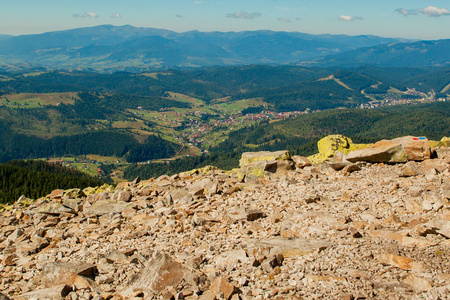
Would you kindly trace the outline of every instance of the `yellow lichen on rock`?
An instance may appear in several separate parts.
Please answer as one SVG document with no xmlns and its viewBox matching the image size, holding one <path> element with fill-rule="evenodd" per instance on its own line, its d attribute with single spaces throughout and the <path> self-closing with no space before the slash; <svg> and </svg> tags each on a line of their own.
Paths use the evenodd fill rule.
<svg viewBox="0 0 450 300">
<path fill-rule="evenodd" d="M 103 185 L 97 188 L 95 192 L 97 194 L 103 192 L 107 192 L 111 193 L 114 192 L 115 188 L 113 185 L 103 184 Z"/>
<path fill-rule="evenodd" d="M 83 188 L 83 193 L 87 196 L 92 194 L 96 194 L 95 193 L 97 189 L 97 187 L 88 187 L 84 189 Z"/>
<path fill-rule="evenodd" d="M 233 169 L 231 172 L 237 175 L 239 179 L 243 179 L 246 176 L 254 176 L 259 178 L 264 177 L 268 174 L 267 173 L 265 169 L 265 163 L 263 162 L 256 162 L 248 165 L 244 167 L 242 167 L 238 169 Z"/>
<path fill-rule="evenodd" d="M 363 149 L 371 145 L 372 144 L 354 144 L 351 139 L 342 135 L 330 135 L 321 139 L 318 143 L 318 147 L 319 153 L 308 157 L 309 160 L 314 164 L 315 164 L 329 160 L 334 157 L 337 152 L 340 152 L 344 154 L 348 154 L 351 151 Z"/>
<path fill-rule="evenodd" d="M 430 145 L 431 149 L 432 148 L 449 147 L 450 145 L 450 138 L 448 137 L 443 137 L 440 141 L 436 141 L 432 140 L 429 141 Z"/>
<path fill-rule="evenodd" d="M 13 205 L 9 204 L 0 204 L 0 212 L 7 211 L 7 210 L 11 210 L 15 207 Z"/>
<path fill-rule="evenodd" d="M 83 193 L 87 196 L 93 194 L 97 194 L 102 192 L 106 192 L 111 193 L 115 191 L 115 187 L 113 185 L 103 184 L 102 186 L 96 187 L 88 187 L 82 190 Z"/>
<path fill-rule="evenodd" d="M 212 171 L 218 170 L 218 168 L 214 166 L 208 165 L 207 166 L 200 168 L 189 171 L 188 173 L 193 174 L 207 174 L 211 172 Z"/>
<path fill-rule="evenodd" d="M 291 156 L 289 151 L 284 150 L 282 151 L 271 152 L 269 151 L 251 152 L 247 152 L 243 153 L 241 158 L 239 162 L 239 167 L 244 167 L 254 162 L 274 161 L 279 160 L 288 160 L 292 157 Z"/>
<path fill-rule="evenodd" d="M 189 171 L 182 172 L 178 174 L 180 177 L 185 178 L 190 177 L 194 175 L 204 174 L 205 175 L 211 174 L 213 172 L 217 170 L 219 170 L 220 169 L 214 166 L 208 165 L 207 166 L 195 169 L 193 169 Z"/>
<path fill-rule="evenodd" d="M 23 194 L 14 204 L 14 205 L 22 207 L 27 207 L 31 205 L 35 200 L 34 199 L 30 199 L 26 197 Z"/>
</svg>

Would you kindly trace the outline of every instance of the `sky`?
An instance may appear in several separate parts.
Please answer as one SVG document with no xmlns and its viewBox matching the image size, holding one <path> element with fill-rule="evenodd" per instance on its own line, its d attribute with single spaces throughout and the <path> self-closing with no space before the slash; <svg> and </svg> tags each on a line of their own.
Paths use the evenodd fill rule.
<svg viewBox="0 0 450 300">
<path fill-rule="evenodd" d="M 431 40 L 440 39 L 450 39 L 450 0 L 444 0 L 0 0 L 0 34 L 18 35 L 39 33 L 106 24 L 167 29 L 179 32 L 194 30 L 203 31 L 236 31 L 259 30 L 290 31 L 319 34 L 374 35 L 388 37 Z"/>
</svg>

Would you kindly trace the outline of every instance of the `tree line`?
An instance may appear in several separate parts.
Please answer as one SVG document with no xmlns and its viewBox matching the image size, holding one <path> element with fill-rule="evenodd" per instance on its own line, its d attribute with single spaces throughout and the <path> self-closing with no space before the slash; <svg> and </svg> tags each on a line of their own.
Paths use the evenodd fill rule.
<svg viewBox="0 0 450 300">
<path fill-rule="evenodd" d="M 14 160 L 7 163 L 0 164 L 0 203 L 11 203 L 17 201 L 19 197 L 23 195 L 28 198 L 35 199 L 43 197 L 56 189 L 63 189 L 78 188 L 83 189 L 90 186 L 94 187 L 102 185 L 105 182 L 76 170 L 64 167 L 58 164 L 50 164 L 44 161 L 18 160 Z"/>
<path fill-rule="evenodd" d="M 142 144 L 135 140 L 131 134 L 113 131 L 97 131 L 74 135 L 66 136 L 58 136 L 47 139 L 15 133 L 14 131 L 10 130 L 7 124 L 0 122 L 2 129 L 0 132 L 0 162 L 5 162 L 15 159 L 31 159 L 49 157 L 57 157 L 69 155 L 83 155 L 94 154 L 104 156 L 109 156 L 124 157 L 127 161 L 136 162 L 169 157 L 175 154 L 176 150 L 179 146 L 160 137 L 155 135 L 150 135 Z"/>
</svg>

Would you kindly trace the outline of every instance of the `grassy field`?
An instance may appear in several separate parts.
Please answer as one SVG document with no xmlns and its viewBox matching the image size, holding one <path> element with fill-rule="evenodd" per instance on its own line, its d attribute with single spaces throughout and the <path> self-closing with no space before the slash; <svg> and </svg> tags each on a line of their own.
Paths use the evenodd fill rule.
<svg viewBox="0 0 450 300">
<path fill-rule="evenodd" d="M 77 93 L 71 92 L 69 93 L 49 93 L 45 94 L 27 93 L 15 94 L 9 95 L 5 95 L 0 97 L 0 106 L 2 105 L 13 108 L 36 108 L 44 106 L 53 105 L 53 106 L 58 105 L 61 103 L 68 104 L 73 104 L 77 98 Z"/>
<path fill-rule="evenodd" d="M 48 159 L 48 162 L 53 163 L 60 163 L 67 167 L 72 167 L 78 170 L 95 177 L 98 176 L 98 169 L 101 168 L 101 164 L 113 165 L 113 170 L 110 176 L 114 181 L 115 183 L 123 181 L 121 169 L 128 164 L 124 160 L 113 156 L 108 156 L 108 157 L 96 155 L 85 155 L 87 156 L 61 157 Z M 104 172 L 104 170 L 101 171 Z"/>
</svg>

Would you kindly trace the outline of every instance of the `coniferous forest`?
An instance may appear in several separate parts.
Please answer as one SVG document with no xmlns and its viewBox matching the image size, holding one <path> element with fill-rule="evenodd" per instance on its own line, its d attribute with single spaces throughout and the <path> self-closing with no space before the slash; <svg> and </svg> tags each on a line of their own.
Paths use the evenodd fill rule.
<svg viewBox="0 0 450 300">
<path fill-rule="evenodd" d="M 52 164 L 42 161 L 32 161 L 14 160 L 0 165 L 0 204 L 15 201 L 22 195 L 32 199 L 36 199 L 44 196 L 56 189 L 63 189 L 78 188 L 82 189 L 91 186 L 98 186 L 104 183 L 97 178 L 94 178 L 74 169 L 67 168 L 57 164 Z"/>
</svg>

